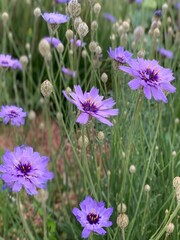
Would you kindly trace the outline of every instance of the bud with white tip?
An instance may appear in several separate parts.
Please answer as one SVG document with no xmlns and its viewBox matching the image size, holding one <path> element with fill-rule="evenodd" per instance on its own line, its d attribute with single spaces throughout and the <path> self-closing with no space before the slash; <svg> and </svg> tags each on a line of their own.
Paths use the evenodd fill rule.
<svg viewBox="0 0 180 240">
<path fill-rule="evenodd" d="M 108 76 L 105 72 L 101 75 L 101 79 L 103 83 L 106 83 L 108 80 Z"/>
<path fill-rule="evenodd" d="M 34 9 L 34 15 L 37 19 L 41 14 L 41 9 L 38 7 Z"/>
<path fill-rule="evenodd" d="M 129 170 L 130 173 L 133 174 L 136 172 L 136 167 L 134 165 L 130 165 Z"/>
</svg>

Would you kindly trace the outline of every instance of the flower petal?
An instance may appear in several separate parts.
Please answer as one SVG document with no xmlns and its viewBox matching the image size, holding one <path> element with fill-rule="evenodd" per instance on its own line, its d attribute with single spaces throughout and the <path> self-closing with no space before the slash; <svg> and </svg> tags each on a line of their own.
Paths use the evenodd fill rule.
<svg viewBox="0 0 180 240">
<path fill-rule="evenodd" d="M 82 238 L 88 238 L 91 232 L 91 231 L 86 228 L 84 228 L 82 232 Z"/>
<path fill-rule="evenodd" d="M 134 79 L 132 80 L 128 83 L 128 86 L 133 90 L 135 90 L 141 87 L 141 81 L 138 79 Z"/>
<path fill-rule="evenodd" d="M 84 112 L 82 112 L 78 117 L 76 121 L 77 122 L 84 125 L 85 124 L 88 122 L 89 118 L 89 114 L 88 114 Z"/>
</svg>

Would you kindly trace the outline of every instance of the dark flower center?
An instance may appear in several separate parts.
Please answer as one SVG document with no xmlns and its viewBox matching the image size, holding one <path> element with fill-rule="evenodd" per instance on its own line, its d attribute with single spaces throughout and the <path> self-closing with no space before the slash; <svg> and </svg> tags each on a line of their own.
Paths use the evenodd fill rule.
<svg viewBox="0 0 180 240">
<path fill-rule="evenodd" d="M 96 113 L 98 110 L 98 109 L 95 104 L 90 102 L 90 100 L 85 101 L 87 102 L 81 103 L 84 111 L 87 112 L 88 111 Z"/>
<path fill-rule="evenodd" d="M 144 81 L 154 83 L 154 82 L 158 82 L 158 72 L 149 68 L 145 69 L 147 70 L 141 72 L 140 75 L 141 73 L 141 77 Z"/>
<path fill-rule="evenodd" d="M 16 166 L 16 169 L 20 171 L 23 175 L 27 176 L 30 171 L 31 171 L 31 167 L 30 163 L 25 164 L 27 163 L 24 164 L 20 163 Z"/>
<path fill-rule="evenodd" d="M 116 61 L 122 64 L 126 63 L 125 62 L 125 61 L 124 57 L 120 56 L 122 57 L 118 56 L 116 57 Z"/>
<path fill-rule="evenodd" d="M 18 113 L 15 111 L 13 110 L 12 109 L 8 115 L 10 118 L 14 118 L 18 116 Z"/>
<path fill-rule="evenodd" d="M 94 213 L 89 213 L 87 216 L 87 221 L 91 224 L 98 224 L 99 223 L 99 219 L 102 218 L 100 216 Z"/>
</svg>

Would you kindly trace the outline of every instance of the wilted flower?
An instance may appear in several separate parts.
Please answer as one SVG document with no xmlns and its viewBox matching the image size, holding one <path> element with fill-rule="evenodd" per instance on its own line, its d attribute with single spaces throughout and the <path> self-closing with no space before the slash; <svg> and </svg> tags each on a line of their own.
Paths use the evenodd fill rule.
<svg viewBox="0 0 180 240">
<path fill-rule="evenodd" d="M 108 13 L 104 13 L 103 15 L 105 19 L 109 21 L 114 23 L 115 21 L 116 23 L 116 18 L 112 15 Z"/>
<path fill-rule="evenodd" d="M 106 234 L 106 231 L 102 228 L 105 227 L 109 227 L 113 224 L 112 223 L 109 219 L 113 212 L 113 208 L 105 208 L 105 206 L 104 202 L 98 202 L 90 197 L 91 196 L 87 196 L 80 204 L 81 211 L 77 208 L 74 208 L 73 211 L 72 211 L 76 218 L 84 228 L 82 232 L 82 238 L 88 238 L 91 232 L 94 232 L 99 234 L 102 235 Z"/>
<path fill-rule="evenodd" d="M 3 123 L 6 124 L 9 122 L 12 126 L 16 126 L 18 127 L 25 124 L 25 117 L 27 116 L 26 112 L 24 112 L 22 108 L 15 106 L 11 106 L 5 105 L 7 106 L 2 106 L 1 108 L 0 115 L 0 119 L 1 117 L 3 119 Z"/>
<path fill-rule="evenodd" d="M 157 50 L 161 55 L 166 57 L 170 59 L 174 58 L 173 57 L 173 52 L 169 50 L 167 50 L 164 48 L 158 48 Z"/>
<path fill-rule="evenodd" d="M 174 80 L 174 78 L 171 69 L 164 68 L 160 66 L 156 60 L 145 60 L 141 58 L 136 59 L 130 61 L 130 67 L 122 66 L 118 68 L 123 71 L 128 73 L 134 77 L 135 78 L 128 83 L 128 84 L 131 89 L 134 90 L 141 88 L 142 88 L 147 99 L 151 99 L 152 94 L 156 101 L 161 101 L 161 100 L 166 103 L 168 102 L 167 98 L 164 93 L 163 90 L 168 91 L 166 92 L 174 93 L 177 89 L 173 86 L 172 86 L 170 82 Z"/>
<path fill-rule="evenodd" d="M 49 37 L 45 37 L 44 39 L 50 44 L 52 44 L 56 49 L 57 47 L 61 42 L 58 38 L 52 37 L 53 38 Z"/>
<path fill-rule="evenodd" d="M 125 51 L 123 47 L 117 47 L 119 48 L 115 48 L 113 51 L 112 48 L 109 48 L 108 55 L 109 53 L 110 58 L 111 58 L 117 62 L 117 63 L 122 65 L 126 64 L 130 64 L 129 63 L 132 57 L 132 53 L 128 52 L 130 51 Z"/>
<path fill-rule="evenodd" d="M 74 77 L 76 77 L 76 71 L 73 71 L 67 68 L 63 67 L 62 68 L 62 72 L 67 75 Z"/>
<path fill-rule="evenodd" d="M 5 183 L 6 187 L 11 188 L 13 192 L 18 192 L 24 187 L 27 193 L 31 195 L 34 195 L 38 193 L 36 188 L 46 188 L 47 181 L 53 179 L 53 173 L 47 170 L 47 165 L 49 161 L 49 158 L 45 156 L 40 156 L 39 152 L 34 152 L 32 147 L 25 146 L 21 146 L 15 147 L 13 152 L 7 150 L 2 157 L 3 164 L 0 166 L 1 178 Z"/>
<path fill-rule="evenodd" d="M 81 112 L 79 116 L 76 121 L 77 122 L 82 124 L 86 124 L 88 122 L 89 118 L 90 117 L 94 117 L 105 124 L 109 125 L 107 126 L 112 126 L 113 124 L 107 119 L 111 116 L 119 115 L 118 114 L 118 109 L 113 109 L 111 108 L 115 105 L 115 101 L 111 98 L 105 99 L 107 100 L 102 100 L 103 96 L 98 95 L 99 91 L 98 89 L 94 87 L 88 92 L 83 93 L 81 88 L 78 84 L 74 86 L 75 92 L 71 92 L 69 93 L 70 97 L 67 95 L 65 91 L 63 91 L 64 96 L 72 103 L 77 106 L 77 107 Z"/>
</svg>

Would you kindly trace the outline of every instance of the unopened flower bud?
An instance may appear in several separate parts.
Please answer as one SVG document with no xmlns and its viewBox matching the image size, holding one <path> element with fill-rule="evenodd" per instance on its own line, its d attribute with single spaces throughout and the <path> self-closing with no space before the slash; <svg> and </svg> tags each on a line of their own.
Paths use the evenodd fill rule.
<svg viewBox="0 0 180 240">
<path fill-rule="evenodd" d="M 175 120 L 175 124 L 179 124 L 180 121 L 179 118 L 176 118 Z"/>
<path fill-rule="evenodd" d="M 101 75 L 101 79 L 103 83 L 106 83 L 108 80 L 108 76 L 105 72 Z"/>
<path fill-rule="evenodd" d="M 41 14 L 41 9 L 38 7 L 34 9 L 34 15 L 35 17 L 39 17 Z"/>
<path fill-rule="evenodd" d="M 110 177 L 111 173 L 111 171 L 109 169 L 107 172 L 108 179 Z"/>
<path fill-rule="evenodd" d="M 60 53 L 63 53 L 64 49 L 64 45 L 61 43 L 59 43 L 57 47 L 57 51 Z"/>
<path fill-rule="evenodd" d="M 145 51 L 144 50 L 140 50 L 137 54 L 138 57 L 140 58 L 144 58 L 145 54 Z"/>
<path fill-rule="evenodd" d="M 5 25 L 9 19 L 9 14 L 7 12 L 3 12 L 2 15 L 2 20 Z"/>
<path fill-rule="evenodd" d="M 98 3 L 96 3 L 93 8 L 95 14 L 98 15 L 99 15 L 99 14 L 101 10 L 101 5 Z"/>
<path fill-rule="evenodd" d="M 117 208 L 118 213 L 125 213 L 127 210 L 127 208 L 125 204 L 124 203 L 120 203 Z"/>
<path fill-rule="evenodd" d="M 173 151 L 172 154 L 173 157 L 176 157 L 177 154 L 176 151 Z"/>
<path fill-rule="evenodd" d="M 130 173 L 133 174 L 136 172 L 136 167 L 134 165 L 130 165 L 129 170 Z"/>
<path fill-rule="evenodd" d="M 98 138 L 101 142 L 104 138 L 104 133 L 101 131 L 99 131 L 98 134 Z"/>
<path fill-rule="evenodd" d="M 25 47 L 28 52 L 30 49 L 30 43 L 26 43 Z"/>
<path fill-rule="evenodd" d="M 162 5 L 162 9 L 163 13 L 166 13 L 168 9 L 168 5 L 169 4 L 165 3 Z"/>
<path fill-rule="evenodd" d="M 130 28 L 130 26 L 128 22 L 126 21 L 125 20 L 122 24 L 124 32 L 128 32 Z"/>
<path fill-rule="evenodd" d="M 91 52 L 95 52 L 97 46 L 98 46 L 97 42 L 93 41 L 89 43 L 89 49 Z"/>
<path fill-rule="evenodd" d="M 27 67 L 28 61 L 28 57 L 24 55 L 20 57 L 20 61 L 24 69 Z"/>
<path fill-rule="evenodd" d="M 49 80 L 45 80 L 41 85 L 41 92 L 44 97 L 49 97 L 51 94 L 53 90 L 53 85 L 52 84 Z"/>
<path fill-rule="evenodd" d="M 174 188 L 178 188 L 180 185 L 180 177 L 178 176 L 176 176 L 173 180 L 173 186 Z"/>
<path fill-rule="evenodd" d="M 50 50 L 50 44 L 44 39 L 42 39 L 39 44 L 39 51 L 41 55 L 45 58 L 49 58 Z"/>
<path fill-rule="evenodd" d="M 36 115 L 35 111 L 31 110 L 30 110 L 28 114 L 28 116 L 29 120 L 34 121 L 36 119 Z"/>
<path fill-rule="evenodd" d="M 128 216 L 124 213 L 120 214 L 119 215 L 117 218 L 117 225 L 122 229 L 124 229 L 128 226 L 129 222 Z"/>
<path fill-rule="evenodd" d="M 81 11 L 81 6 L 79 2 L 78 4 L 78 0 L 71 0 L 68 4 L 67 10 L 68 8 L 68 13 L 73 17 L 78 17 L 80 15 Z"/>
<path fill-rule="evenodd" d="M 153 32 L 154 39 L 155 38 L 159 38 L 160 34 L 160 30 L 157 28 L 155 28 Z"/>
<path fill-rule="evenodd" d="M 98 24 L 97 21 L 93 21 L 91 24 L 91 30 L 95 32 L 95 30 L 96 32 L 98 28 Z"/>
<path fill-rule="evenodd" d="M 88 54 L 86 50 L 84 49 L 82 52 L 82 57 L 85 58 L 86 58 Z"/>
<path fill-rule="evenodd" d="M 69 87 L 67 87 L 65 91 L 66 91 L 66 92 L 68 96 L 71 91 L 72 93 L 72 89 Z"/>
<path fill-rule="evenodd" d="M 89 30 L 89 29 L 86 23 L 85 22 L 81 22 L 83 23 L 80 23 L 77 29 L 77 33 L 78 33 L 81 39 L 83 38 L 88 34 Z"/>
<path fill-rule="evenodd" d="M 81 149 L 84 145 L 85 149 L 88 145 L 89 143 L 88 137 L 87 139 L 87 136 L 83 135 L 85 136 L 81 136 L 78 141 L 78 145 L 80 146 Z"/>
<path fill-rule="evenodd" d="M 95 52 L 98 56 L 99 55 L 102 53 L 102 48 L 99 46 L 97 46 L 95 50 Z"/>
<path fill-rule="evenodd" d="M 13 36 L 12 32 L 9 32 L 8 35 L 9 40 L 12 40 Z"/>
<path fill-rule="evenodd" d="M 151 188 L 150 187 L 147 183 L 144 187 L 144 191 L 147 193 L 149 193 Z"/>
<path fill-rule="evenodd" d="M 172 233 L 173 233 L 174 229 L 174 224 L 173 223 L 169 223 L 166 228 L 166 234 L 169 235 Z"/>
<path fill-rule="evenodd" d="M 77 31 L 77 29 L 80 23 L 82 23 L 82 21 L 81 17 L 76 17 L 74 20 L 74 27 Z"/>
<path fill-rule="evenodd" d="M 44 122 L 41 122 L 39 126 L 40 131 L 41 130 L 44 130 L 45 129 L 45 125 Z"/>
<path fill-rule="evenodd" d="M 72 30 L 70 29 L 68 29 L 65 34 L 65 35 L 67 39 L 68 40 L 74 39 L 73 38 L 74 34 Z"/>
<path fill-rule="evenodd" d="M 61 112 L 57 112 L 56 115 L 56 117 L 59 121 L 63 116 Z"/>
</svg>

